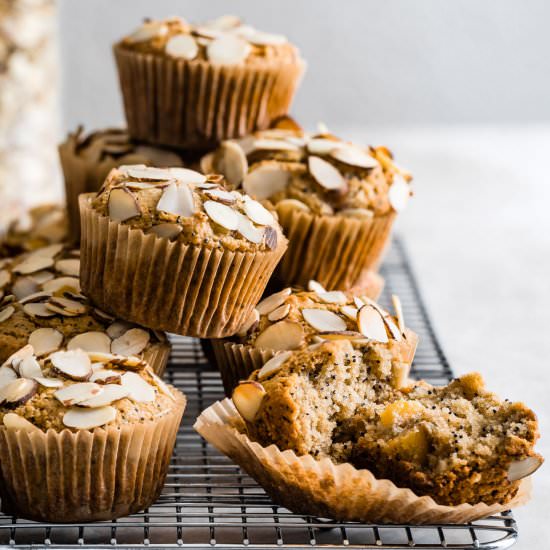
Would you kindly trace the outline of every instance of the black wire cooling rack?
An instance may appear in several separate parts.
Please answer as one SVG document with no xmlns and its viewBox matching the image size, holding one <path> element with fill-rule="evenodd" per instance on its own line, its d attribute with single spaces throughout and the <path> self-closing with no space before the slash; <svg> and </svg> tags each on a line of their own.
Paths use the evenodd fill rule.
<svg viewBox="0 0 550 550">
<path fill-rule="evenodd" d="M 294 548 L 406 548 L 499 549 L 511 547 L 517 537 L 516 523 L 510 512 L 465 525 L 382 525 L 329 522 L 294 514 L 272 502 L 259 486 L 227 458 L 219 454 L 193 431 L 192 426 L 197 415 L 214 401 L 224 397 L 220 376 L 207 364 L 197 339 L 178 337 L 173 339 L 173 354 L 166 376 L 170 382 L 184 391 L 188 399 L 188 405 L 178 438 L 166 484 L 162 496 L 154 506 L 143 512 L 117 521 L 89 524 L 65 525 L 36 523 L 0 514 L 0 547 L 33 548 L 171 548 Z M 435 383 L 444 383 L 452 377 L 452 372 L 438 342 L 423 303 L 402 243 L 395 240 L 381 271 L 387 282 L 381 302 L 388 307 L 391 294 L 398 294 L 401 299 L 407 324 L 420 335 L 420 343 L 412 369 L 413 376 L 426 378 Z"/>
</svg>

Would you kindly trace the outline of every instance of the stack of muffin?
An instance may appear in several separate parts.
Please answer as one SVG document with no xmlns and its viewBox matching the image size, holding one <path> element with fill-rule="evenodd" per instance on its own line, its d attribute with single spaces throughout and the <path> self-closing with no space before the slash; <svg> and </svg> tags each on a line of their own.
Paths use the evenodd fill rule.
<svg viewBox="0 0 550 550">
<path fill-rule="evenodd" d="M 0 334 L 5 344 L 0 361 L 0 466 L 3 509 L 32 519 L 67 522 L 115 518 L 148 507 L 160 494 L 185 402 L 184 395 L 160 380 L 170 348 L 164 332 L 202 338 L 206 354 L 220 371 L 229 398 L 206 409 L 194 425 L 205 438 L 249 472 L 278 502 L 300 513 L 344 520 L 381 521 L 469 521 L 525 501 L 525 479 L 543 460 L 532 450 L 538 436 L 536 418 L 525 406 L 502 401 L 486 391 L 478 375 L 470 375 L 441 388 L 408 379 L 418 337 L 406 326 L 398 297 L 393 297 L 394 315 L 376 304 L 384 280 L 376 273 L 395 218 L 411 197 L 411 175 L 397 166 L 388 148 L 359 146 L 337 138 L 324 127 L 309 135 L 287 113 L 306 64 L 283 35 L 260 32 L 230 15 L 196 26 L 176 17 L 161 21 L 149 20 L 114 46 L 128 128 L 99 130 L 85 136 L 80 128 L 59 147 L 66 183 L 69 228 L 66 237 L 28 246 L 17 232 L 21 255 L 4 259 L 0 268 Z"/>
</svg>

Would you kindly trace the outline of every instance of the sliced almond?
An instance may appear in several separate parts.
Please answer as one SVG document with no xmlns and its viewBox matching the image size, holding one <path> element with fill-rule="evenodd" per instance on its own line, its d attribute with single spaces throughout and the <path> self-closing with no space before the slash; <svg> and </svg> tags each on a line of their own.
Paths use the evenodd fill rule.
<svg viewBox="0 0 550 550">
<path fill-rule="evenodd" d="M 92 309 L 91 313 L 93 317 L 101 322 L 110 322 L 114 321 L 115 317 L 112 315 L 96 307 Z"/>
<path fill-rule="evenodd" d="M 75 317 L 85 313 L 89 310 L 87 306 L 77 301 L 62 297 L 51 297 L 49 301 L 45 304 L 47 309 L 55 313 L 70 317 Z"/>
<path fill-rule="evenodd" d="M 136 402 L 151 402 L 155 400 L 155 389 L 139 375 L 133 372 L 125 372 L 121 378 L 121 386 L 128 390 L 128 397 Z"/>
<path fill-rule="evenodd" d="M 193 215 L 195 211 L 194 199 L 193 194 L 188 185 L 184 183 L 172 183 L 164 189 L 161 197 L 157 204 L 157 210 L 184 217 L 189 217 Z"/>
<path fill-rule="evenodd" d="M 317 293 L 318 297 L 324 302 L 327 303 L 338 304 L 342 305 L 346 304 L 348 300 L 347 296 L 343 292 L 339 291 L 331 291 L 329 292 L 325 292 Z"/>
<path fill-rule="evenodd" d="M 181 182 L 189 185 L 193 185 L 198 186 L 206 183 L 206 176 L 200 172 L 186 168 L 178 167 L 173 167 L 168 169 L 172 177 Z"/>
<path fill-rule="evenodd" d="M 205 194 L 209 197 L 217 201 L 230 205 L 236 203 L 236 197 L 231 193 L 222 189 L 214 188 L 215 189 L 204 190 Z"/>
<path fill-rule="evenodd" d="M 38 377 L 42 377 L 43 375 L 40 365 L 34 356 L 28 356 L 23 359 L 19 364 L 18 369 L 20 377 L 32 379 Z"/>
<path fill-rule="evenodd" d="M 279 371 L 288 358 L 292 355 L 292 351 L 287 351 L 275 355 L 264 364 L 260 370 L 257 375 L 259 380 L 262 380 L 269 376 L 274 374 Z"/>
<path fill-rule="evenodd" d="M 238 335 L 240 336 L 244 336 L 254 328 L 258 324 L 260 317 L 258 310 L 254 308 L 249 315 L 239 330 Z"/>
<path fill-rule="evenodd" d="M 10 413 L 5 414 L 3 418 L 3 424 L 7 429 L 18 430 L 29 432 L 35 431 L 39 429 L 33 424 L 23 417 L 15 413 Z"/>
<path fill-rule="evenodd" d="M 46 304 L 40 303 L 30 303 L 23 306 L 23 311 L 31 317 L 45 318 L 54 316 L 57 313 L 46 307 Z"/>
<path fill-rule="evenodd" d="M 154 372 L 148 365 L 145 369 L 154 382 L 157 387 L 160 391 L 162 393 L 170 398 L 170 399 L 175 400 L 175 398 L 168 385 L 158 376 Z"/>
<path fill-rule="evenodd" d="M 29 275 L 29 279 L 38 285 L 42 285 L 55 278 L 55 274 L 48 270 L 42 270 Z"/>
<path fill-rule="evenodd" d="M 359 309 L 350 305 L 343 305 L 340 309 L 341 312 L 352 321 L 356 321 Z"/>
<path fill-rule="evenodd" d="M 543 461 L 540 456 L 535 455 L 524 459 L 519 461 L 515 461 L 510 464 L 508 471 L 508 480 L 511 482 L 519 480 L 525 478 L 533 473 L 542 465 Z"/>
<path fill-rule="evenodd" d="M 18 300 L 24 299 L 25 297 L 38 291 L 40 286 L 33 280 L 29 277 L 19 277 L 14 283 L 12 287 L 12 291 Z"/>
<path fill-rule="evenodd" d="M 78 278 L 80 275 L 80 259 L 64 259 L 58 260 L 55 264 L 55 269 L 60 272 L 68 276 Z"/>
<path fill-rule="evenodd" d="M 369 220 L 374 217 L 374 213 L 370 210 L 363 208 L 352 208 L 350 209 L 343 209 L 338 212 L 339 215 L 355 219 L 364 220 Z"/>
<path fill-rule="evenodd" d="M 0 403 L 5 403 L 6 406 L 16 407 L 25 403 L 34 396 L 37 390 L 38 384 L 33 380 L 25 378 L 19 378 L 0 388 Z"/>
<path fill-rule="evenodd" d="M 224 175 L 228 182 L 233 186 L 239 186 L 248 172 L 248 164 L 245 152 L 241 146 L 236 141 L 223 141 L 211 159 L 213 169 Z M 211 170 L 206 171 L 210 172 Z"/>
<path fill-rule="evenodd" d="M 214 153 L 209 153 L 201 157 L 200 164 L 200 168 L 203 173 L 206 174 L 212 173 L 214 170 L 213 161 L 214 163 Z"/>
<path fill-rule="evenodd" d="M 52 258 L 61 252 L 66 245 L 59 243 L 58 244 L 54 244 L 43 247 L 33 251 L 32 254 L 34 256 L 38 256 Z"/>
<path fill-rule="evenodd" d="M 290 179 L 290 172 L 283 169 L 279 163 L 274 162 L 272 163 L 266 163 L 247 174 L 242 183 L 243 190 L 249 195 L 258 200 L 264 200 L 279 192 L 284 190 L 288 186 Z"/>
<path fill-rule="evenodd" d="M 307 143 L 307 148 L 309 153 L 316 155 L 326 155 L 338 147 L 342 146 L 342 142 L 333 139 L 325 138 L 311 138 Z"/>
<path fill-rule="evenodd" d="M 42 376 L 38 377 L 33 377 L 35 381 L 42 386 L 50 388 L 59 388 L 65 386 L 65 381 L 58 378 L 44 377 Z"/>
<path fill-rule="evenodd" d="M 106 384 L 102 386 L 102 392 L 94 396 L 78 403 L 79 406 L 92 408 L 103 407 L 128 396 L 129 394 L 129 389 L 117 384 Z"/>
<path fill-rule="evenodd" d="M 180 34 L 182 35 L 175 35 L 168 40 L 165 46 L 165 51 L 169 56 L 188 60 L 192 60 L 197 56 L 199 49 L 196 40 L 190 35 Z"/>
<path fill-rule="evenodd" d="M 311 308 L 304 308 L 302 311 L 302 315 L 308 324 L 318 331 L 323 332 L 332 332 L 345 331 L 347 327 L 346 322 L 334 312 L 326 310 Z"/>
<path fill-rule="evenodd" d="M 132 328 L 119 337 L 113 340 L 110 346 L 110 352 L 114 354 L 127 356 L 138 355 L 145 349 L 148 344 L 150 339 L 150 335 L 148 331 L 138 328 Z"/>
<path fill-rule="evenodd" d="M 65 386 L 52 394 L 65 406 L 72 406 L 100 395 L 103 391 L 104 387 L 92 382 L 83 382 L 81 383 L 77 383 Z"/>
<path fill-rule="evenodd" d="M 408 203 L 411 193 L 410 187 L 403 177 L 397 174 L 394 174 L 394 179 L 388 190 L 388 199 L 393 209 L 397 212 L 404 210 Z"/>
<path fill-rule="evenodd" d="M 309 291 L 317 293 L 317 294 L 326 293 L 327 291 L 320 283 L 314 280 L 309 280 L 308 283 L 307 287 Z"/>
<path fill-rule="evenodd" d="M 79 334 L 70 339 L 67 345 L 67 350 L 73 350 L 80 349 L 86 352 L 92 352 L 109 353 L 111 348 L 111 339 L 106 333 L 98 331 L 91 331 Z"/>
<path fill-rule="evenodd" d="M 0 323 L 2 323 L 6 321 L 12 316 L 16 309 L 12 306 L 8 306 L 3 308 L 0 310 Z"/>
<path fill-rule="evenodd" d="M 112 340 L 121 336 L 130 329 L 135 327 L 133 324 L 126 321 L 120 320 L 115 320 L 106 330 L 107 333 Z"/>
<path fill-rule="evenodd" d="M 54 352 L 49 358 L 52 364 L 52 367 L 55 372 L 73 380 L 80 381 L 85 381 L 89 379 L 92 373 L 91 363 L 88 354 L 80 349 Z"/>
<path fill-rule="evenodd" d="M 168 32 L 168 27 L 164 23 L 156 21 L 145 22 L 145 23 L 125 39 L 128 43 L 139 43 L 148 41 L 158 37 L 165 36 Z"/>
<path fill-rule="evenodd" d="M 401 341 L 402 339 L 402 334 L 398 327 L 391 317 L 388 315 L 384 315 L 383 318 L 384 322 L 392 337 L 394 339 L 397 341 Z"/>
<path fill-rule="evenodd" d="M 234 65 L 242 63 L 248 56 L 251 50 L 250 44 L 237 36 L 231 35 L 223 35 L 215 39 L 207 46 L 207 52 L 208 58 L 212 64 L 221 65 Z"/>
<path fill-rule="evenodd" d="M 359 330 L 362 334 L 368 338 L 382 343 L 386 343 L 389 341 L 384 321 L 382 316 L 377 308 L 369 304 L 367 304 L 360 308 L 357 318 L 357 322 Z"/>
<path fill-rule="evenodd" d="M 345 330 L 346 331 L 332 332 L 324 332 L 319 335 L 325 340 L 352 340 L 363 339 L 363 335 L 361 333 L 353 331 L 349 331 Z"/>
<path fill-rule="evenodd" d="M 156 236 L 170 240 L 173 240 L 179 236 L 183 229 L 183 227 L 176 223 L 160 223 L 162 224 L 155 225 L 149 228 L 146 232 L 148 234 L 155 234 Z"/>
<path fill-rule="evenodd" d="M 295 210 L 306 212 L 310 212 L 311 209 L 306 204 L 299 200 L 295 199 L 284 199 L 276 203 L 276 208 L 279 213 L 291 212 Z"/>
<path fill-rule="evenodd" d="M 302 326 L 297 323 L 283 320 L 267 327 L 256 339 L 254 346 L 260 349 L 268 349 L 276 351 L 282 351 L 296 349 L 300 347 L 303 343 L 305 335 Z"/>
<path fill-rule="evenodd" d="M 289 315 L 291 307 L 290 304 L 285 304 L 272 311 L 268 314 L 268 320 L 272 322 L 279 321 L 285 319 Z"/>
<path fill-rule="evenodd" d="M 0 367 L 0 389 L 18 378 L 17 374 L 10 366 L 4 365 Z"/>
<path fill-rule="evenodd" d="M 234 388 L 232 396 L 232 401 L 240 415 L 248 422 L 253 422 L 261 406 L 262 401 L 266 393 L 265 389 L 260 383 L 249 380 L 242 381 Z"/>
<path fill-rule="evenodd" d="M 272 214 L 263 205 L 256 201 L 248 197 L 245 197 L 244 204 L 244 211 L 247 216 L 255 223 L 261 225 L 271 225 L 275 223 L 275 220 Z"/>
<path fill-rule="evenodd" d="M 239 223 L 239 219 L 235 210 L 228 206 L 214 201 L 208 200 L 203 203 L 203 207 L 210 218 L 219 225 L 229 230 L 234 230 L 238 228 Z"/>
<path fill-rule="evenodd" d="M 213 20 L 207 21 L 204 26 L 209 29 L 214 30 L 223 31 L 227 31 L 241 26 L 241 22 L 240 18 L 234 15 L 222 15 Z"/>
<path fill-rule="evenodd" d="M 52 328 L 47 327 L 45 328 L 40 328 L 33 331 L 29 336 L 28 343 L 33 347 L 35 355 L 39 357 L 43 355 L 51 353 L 59 349 L 63 341 L 63 334 L 57 330 Z"/>
<path fill-rule="evenodd" d="M 42 290 L 53 294 L 69 290 L 76 293 L 80 293 L 81 291 L 80 283 L 79 278 L 75 277 L 70 277 L 61 277 L 55 278 L 46 282 L 42 286 Z M 78 263 L 78 271 L 80 268 L 80 263 Z"/>
<path fill-rule="evenodd" d="M 111 406 L 106 406 L 104 407 L 91 409 L 87 409 L 76 407 L 70 409 L 63 417 L 63 422 L 65 426 L 78 429 L 90 429 L 102 426 L 115 420 L 117 412 L 115 408 Z"/>
<path fill-rule="evenodd" d="M 120 371 L 115 371 L 115 370 L 99 368 L 100 369 L 94 370 L 94 371 L 90 378 L 90 382 L 95 382 L 99 384 L 116 384 L 120 383 L 122 374 Z"/>
<path fill-rule="evenodd" d="M 118 355 L 109 353 L 89 352 L 88 354 L 91 360 L 111 365 L 125 367 L 123 368 L 134 370 L 141 370 L 147 366 L 147 362 L 140 358 L 139 357 Z"/>
<path fill-rule="evenodd" d="M 3 269 L 5 270 L 0 270 L 0 289 L 4 288 L 11 280 L 11 273 L 7 270 Z"/>
<path fill-rule="evenodd" d="M 394 310 L 396 315 L 398 328 L 401 333 L 404 334 L 406 328 L 404 320 L 403 312 L 401 302 L 397 295 L 392 295 L 392 302 Z"/>
<path fill-rule="evenodd" d="M 362 299 L 361 297 L 355 296 L 354 295 L 353 300 L 357 308 L 360 309 L 365 305 L 366 305 L 367 302 Z"/>
<path fill-rule="evenodd" d="M 276 250 L 278 243 L 278 234 L 275 228 L 270 226 L 266 226 L 264 234 L 264 240 L 267 247 L 272 250 Z"/>
<path fill-rule="evenodd" d="M 54 265 L 54 261 L 53 258 L 33 255 L 27 258 L 17 265 L 12 269 L 13 273 L 17 273 L 25 275 L 33 273 L 41 270 L 46 269 Z"/>
<path fill-rule="evenodd" d="M 254 150 L 286 151 L 299 151 L 300 147 L 293 143 L 283 139 L 268 139 L 263 138 L 259 139 L 255 139 L 253 143 Z"/>
<path fill-rule="evenodd" d="M 330 156 L 335 159 L 343 163 L 353 166 L 368 169 L 373 168 L 379 165 L 378 161 L 367 152 L 355 146 L 344 144 L 330 151 Z"/>
<path fill-rule="evenodd" d="M 288 287 L 263 299 L 262 301 L 257 304 L 256 308 L 260 315 L 266 315 L 278 308 L 285 303 L 286 299 L 291 295 L 292 289 Z"/>
<path fill-rule="evenodd" d="M 21 299 L 20 302 L 22 304 L 34 302 L 41 302 L 45 300 L 47 300 L 52 297 L 52 294 L 49 292 L 40 291 L 29 295 L 24 298 Z"/>
<path fill-rule="evenodd" d="M 316 156 L 310 156 L 308 159 L 308 167 L 309 171 L 315 180 L 324 188 L 328 190 L 340 190 L 345 188 L 346 184 L 345 180 L 342 175 L 338 170 L 338 169 L 328 162 L 321 158 Z"/>
<path fill-rule="evenodd" d="M 245 238 L 251 242 L 256 244 L 260 244 L 263 240 L 265 235 L 265 229 L 262 227 L 256 227 L 249 218 L 239 212 L 236 212 L 238 219 L 238 224 L 237 231 Z"/>
<path fill-rule="evenodd" d="M 173 178 L 169 169 L 162 168 L 150 167 L 143 165 L 132 165 L 125 167 L 118 167 L 122 170 L 129 176 L 136 179 L 141 179 L 157 181 L 167 181 Z"/>
<path fill-rule="evenodd" d="M 2 365 L 12 367 L 18 373 L 18 368 L 21 361 L 28 357 L 32 356 L 34 353 L 33 345 L 27 344 L 15 352 L 6 359 Z"/>
<path fill-rule="evenodd" d="M 110 218 L 115 221 L 123 222 L 127 220 L 140 215 L 140 209 L 136 198 L 132 192 L 125 188 L 115 188 L 110 191 L 108 201 L 108 213 Z"/>
<path fill-rule="evenodd" d="M 253 29 L 253 32 L 245 32 L 242 36 L 247 39 L 250 43 L 261 46 L 276 46 L 285 44 L 287 42 L 287 38 L 283 35 L 264 32 Z"/>
</svg>

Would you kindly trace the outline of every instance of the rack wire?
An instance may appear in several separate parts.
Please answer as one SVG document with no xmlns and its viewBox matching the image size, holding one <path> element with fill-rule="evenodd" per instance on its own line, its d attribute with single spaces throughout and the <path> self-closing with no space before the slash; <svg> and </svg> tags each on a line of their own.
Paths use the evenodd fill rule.
<svg viewBox="0 0 550 550">
<path fill-rule="evenodd" d="M 227 458 L 216 451 L 193 431 L 192 425 L 197 415 L 212 402 L 224 397 L 219 375 L 208 364 L 196 339 L 175 336 L 173 340 L 173 352 L 166 376 L 170 382 L 184 391 L 188 398 L 188 405 L 178 437 L 164 491 L 157 503 L 141 513 L 115 521 L 89 524 L 51 524 L 37 523 L 0 514 L 0 548 L 171 548 L 286 548 L 303 549 L 317 547 L 328 549 L 349 548 L 483 549 L 488 550 L 509 548 L 517 539 L 517 526 L 510 512 L 465 525 L 382 525 L 332 522 L 292 513 L 273 502 L 255 482 Z M 381 271 L 387 283 L 380 301 L 388 307 L 391 294 L 398 294 L 401 299 L 407 324 L 420 335 L 420 343 L 412 369 L 413 376 L 425 378 L 436 384 L 442 384 L 452 378 L 452 371 L 437 339 L 423 303 L 402 242 L 396 238 Z"/>
</svg>

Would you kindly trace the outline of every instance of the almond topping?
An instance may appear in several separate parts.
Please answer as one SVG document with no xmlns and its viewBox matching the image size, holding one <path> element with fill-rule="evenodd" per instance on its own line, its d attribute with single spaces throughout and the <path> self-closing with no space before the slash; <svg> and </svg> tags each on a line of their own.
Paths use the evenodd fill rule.
<svg viewBox="0 0 550 550">
<path fill-rule="evenodd" d="M 519 461 L 515 461 L 510 464 L 508 471 L 508 480 L 511 482 L 525 478 L 533 473 L 542 465 L 543 461 L 541 457 L 536 455 L 524 459 Z"/>
<path fill-rule="evenodd" d="M 233 141 L 223 141 L 217 150 L 211 157 L 212 168 L 224 175 L 228 182 L 235 187 L 241 184 L 248 171 L 248 164 L 246 155 L 241 146 L 237 143 Z M 207 170 L 209 173 L 211 170 Z"/>
<path fill-rule="evenodd" d="M 398 328 L 403 335 L 405 331 L 405 325 L 402 307 L 400 299 L 397 295 L 392 295 L 392 302 L 394 310 L 396 314 Z"/>
<path fill-rule="evenodd" d="M 277 351 L 282 351 L 296 349 L 302 345 L 305 335 L 301 325 L 297 323 L 288 321 L 280 321 L 267 327 L 256 339 L 254 346 L 261 349 L 269 349 Z"/>
<path fill-rule="evenodd" d="M 110 338 L 114 339 L 119 337 L 123 335 L 127 331 L 132 328 L 134 328 L 133 324 L 126 321 L 120 320 L 115 320 L 107 329 L 106 331 Z"/>
<path fill-rule="evenodd" d="M 18 367 L 22 360 L 33 355 L 34 350 L 31 344 L 27 344 L 15 352 L 6 359 L 2 365 L 12 367 L 18 373 Z"/>
<path fill-rule="evenodd" d="M 2 323 L 9 319 L 13 314 L 15 312 L 15 308 L 12 306 L 8 306 L 0 310 L 0 323 Z"/>
<path fill-rule="evenodd" d="M 117 412 L 115 408 L 111 406 L 100 407 L 102 408 L 88 409 L 76 407 L 70 409 L 63 417 L 63 423 L 68 427 L 79 429 L 90 429 L 102 426 L 115 420 Z"/>
<path fill-rule="evenodd" d="M 109 216 L 112 220 L 122 222 L 137 216 L 140 215 L 140 209 L 136 197 L 130 191 L 125 188 L 115 188 L 110 191 L 108 202 L 108 210 Z"/>
<path fill-rule="evenodd" d="M 10 429 L 27 431 L 28 432 L 34 431 L 39 429 L 34 425 L 26 419 L 19 415 L 11 412 L 4 415 L 3 419 L 3 423 L 6 428 Z"/>
<path fill-rule="evenodd" d="M 308 152 L 315 155 L 324 155 L 328 154 L 337 147 L 341 146 L 341 142 L 332 139 L 324 138 L 313 138 L 308 141 L 307 146 Z"/>
<path fill-rule="evenodd" d="M 114 402 L 129 396 L 129 390 L 121 385 L 115 384 L 104 384 L 101 393 L 78 403 L 79 406 L 93 408 L 101 407 L 112 404 Z"/>
<path fill-rule="evenodd" d="M 199 50 L 196 40 L 190 35 L 176 35 L 169 39 L 165 46 L 165 52 L 169 55 L 173 57 L 191 60 L 197 56 Z"/>
<path fill-rule="evenodd" d="M 77 277 L 58 277 L 60 278 L 55 278 L 44 283 L 42 286 L 43 291 L 51 293 L 55 293 L 62 292 L 66 290 L 71 290 L 72 292 L 79 293 L 81 292 L 80 282 Z M 78 271 L 80 268 L 80 263 L 78 266 Z"/>
<path fill-rule="evenodd" d="M 394 174 L 394 179 L 388 190 L 388 199 L 392 207 L 396 212 L 400 212 L 406 208 L 411 193 L 409 184 L 403 178 L 397 174 Z"/>
<path fill-rule="evenodd" d="M 317 293 L 317 294 L 326 293 L 327 291 L 321 284 L 314 280 L 309 280 L 307 286 L 308 290 Z"/>
<path fill-rule="evenodd" d="M 120 166 L 119 169 L 126 173 L 129 176 L 136 179 L 143 179 L 157 181 L 167 181 L 173 178 L 169 169 L 150 167 L 143 165 L 131 165 L 129 166 Z"/>
<path fill-rule="evenodd" d="M 13 381 L 17 379 L 17 374 L 10 366 L 4 365 L 0 367 L 0 389 Z"/>
<path fill-rule="evenodd" d="M 238 335 L 240 336 L 244 336 L 256 326 L 259 320 L 260 316 L 258 309 L 254 308 L 243 324 L 239 330 Z"/>
<path fill-rule="evenodd" d="M 184 183 L 172 183 L 164 189 L 161 197 L 157 204 L 157 210 L 166 212 L 177 216 L 188 217 L 192 216 L 195 211 L 194 199 L 193 194 L 188 185 Z"/>
<path fill-rule="evenodd" d="M 38 283 L 37 283 L 29 277 L 23 277 L 17 279 L 13 285 L 12 291 L 18 300 L 24 299 L 25 297 L 38 291 L 39 289 Z"/>
<path fill-rule="evenodd" d="M 346 183 L 340 172 L 333 165 L 319 157 L 315 156 L 310 156 L 308 159 L 308 167 L 311 174 L 316 181 L 324 188 L 330 190 L 339 190 L 345 188 Z"/>
<path fill-rule="evenodd" d="M 288 287 L 263 299 L 256 307 L 260 315 L 266 315 L 278 308 L 285 303 L 286 299 L 291 295 L 292 289 Z"/>
<path fill-rule="evenodd" d="M 341 312 L 352 321 L 356 321 L 357 317 L 358 310 L 357 308 L 350 305 L 345 305 L 340 308 Z"/>
<path fill-rule="evenodd" d="M 235 65 L 243 62 L 248 56 L 251 50 L 250 44 L 237 36 L 231 35 L 224 35 L 213 40 L 207 47 L 207 52 L 208 58 L 213 64 L 222 65 Z"/>
<path fill-rule="evenodd" d="M 248 197 L 245 197 L 244 202 L 244 210 L 246 214 L 251 220 L 257 224 L 262 225 L 271 225 L 275 223 L 275 220 L 273 216 L 263 205 L 256 201 Z"/>
<path fill-rule="evenodd" d="M 146 230 L 146 234 L 154 234 L 158 237 L 165 238 L 169 240 L 173 240 L 179 236 L 183 229 L 184 228 L 176 223 L 160 223 L 162 224 L 155 225 Z"/>
<path fill-rule="evenodd" d="M 339 291 L 332 291 L 326 292 L 317 293 L 318 297 L 325 303 L 344 304 L 348 301 L 347 296 L 343 292 Z"/>
<path fill-rule="evenodd" d="M 11 275 L 9 271 L 7 270 L 1 270 L 0 273 L 0 289 L 4 288 L 10 281 L 11 279 Z"/>
<path fill-rule="evenodd" d="M 229 230 L 236 230 L 239 224 L 239 219 L 236 212 L 228 206 L 214 201 L 209 200 L 204 202 L 203 207 L 210 218 L 219 225 Z"/>
<path fill-rule="evenodd" d="M 41 317 L 45 318 L 55 316 L 56 312 L 46 307 L 46 304 L 40 303 L 31 303 L 23 305 L 23 311 L 31 317 Z"/>
<path fill-rule="evenodd" d="M 205 194 L 211 198 L 220 202 L 230 205 L 236 203 L 236 197 L 231 193 L 222 189 L 214 188 L 215 189 L 204 190 Z"/>
<path fill-rule="evenodd" d="M 379 164 L 377 160 L 365 151 L 358 148 L 358 147 L 347 144 L 344 144 L 330 151 L 330 156 L 339 161 L 348 165 L 367 169 L 376 167 Z"/>
<path fill-rule="evenodd" d="M 168 169 L 172 177 L 176 179 L 180 182 L 190 185 L 195 185 L 197 186 L 204 185 L 206 181 L 206 176 L 197 171 L 185 168 L 177 167 L 173 167 Z"/>
<path fill-rule="evenodd" d="M 80 275 L 80 259 L 63 259 L 56 261 L 55 266 L 56 270 L 68 276 L 78 278 Z"/>
<path fill-rule="evenodd" d="M 75 405 L 99 395 L 103 392 L 103 387 L 93 382 L 83 382 L 66 386 L 56 391 L 53 395 L 65 406 L 70 406 Z"/>
<path fill-rule="evenodd" d="M 286 360 L 292 355 L 292 351 L 287 351 L 275 355 L 269 360 L 265 363 L 258 373 L 258 379 L 262 380 L 271 375 L 279 371 Z"/>
<path fill-rule="evenodd" d="M 286 188 L 290 180 L 290 172 L 283 170 L 278 162 L 267 163 L 247 174 L 242 183 L 243 190 L 249 195 L 258 200 L 264 200 Z"/>
<path fill-rule="evenodd" d="M 23 359 L 19 364 L 18 368 L 19 374 L 21 377 L 30 379 L 38 377 L 39 378 L 43 376 L 43 374 L 40 365 L 34 356 L 28 356 Z"/>
<path fill-rule="evenodd" d="M 54 265 L 54 260 L 50 257 L 45 257 L 33 255 L 27 258 L 13 268 L 13 273 L 26 274 L 30 274 L 50 267 Z"/>
<path fill-rule="evenodd" d="M 145 349 L 149 342 L 150 338 L 149 332 L 139 328 L 132 328 L 119 337 L 113 340 L 110 346 L 110 352 L 114 354 L 129 356 L 141 354 L 140 353 Z"/>
<path fill-rule="evenodd" d="M 92 373 L 91 363 L 88 354 L 80 349 L 65 351 L 59 351 L 52 354 L 49 358 L 52 364 L 52 367 L 55 372 L 73 380 L 80 381 L 85 381 L 89 379 Z"/>
<path fill-rule="evenodd" d="M 68 350 L 73 350 L 80 349 L 86 352 L 92 352 L 109 353 L 111 348 L 111 339 L 106 333 L 97 331 L 91 331 L 76 335 L 68 342 L 67 347 Z"/>
<path fill-rule="evenodd" d="M 125 372 L 121 378 L 121 386 L 128 390 L 128 397 L 136 402 L 150 402 L 155 400 L 155 392 L 154 387 L 149 384 L 139 375 L 133 372 Z"/>
<path fill-rule="evenodd" d="M 322 332 L 331 332 L 346 331 L 347 326 L 345 321 L 335 313 L 327 310 L 307 308 L 303 308 L 302 314 L 307 323 L 311 325 L 315 330 Z"/>
<path fill-rule="evenodd" d="M 233 391 L 232 398 L 233 403 L 241 416 L 248 422 L 253 422 L 260 408 L 263 399 L 266 394 L 265 390 L 261 384 L 254 381 L 249 380 L 245 381 L 241 381 Z"/>
<path fill-rule="evenodd" d="M 20 378 L 15 380 L 0 388 L 0 403 L 4 403 L 8 406 L 16 407 L 23 404 L 33 397 L 37 390 L 37 383 L 33 380 L 25 378 Z"/>
<path fill-rule="evenodd" d="M 282 320 L 286 318 L 290 312 L 291 307 L 290 304 L 285 304 L 272 311 L 268 314 L 268 321 L 274 322 Z"/>
<path fill-rule="evenodd" d="M 382 316 L 377 308 L 369 304 L 367 304 L 360 308 L 357 318 L 358 327 L 361 333 L 368 338 L 379 342 L 386 343 L 389 341 L 384 321 Z"/>
<path fill-rule="evenodd" d="M 259 228 L 255 226 L 249 218 L 239 212 L 235 211 L 238 217 L 238 224 L 237 231 L 245 238 L 251 242 L 256 244 L 260 244 L 264 237 L 265 233 L 265 229 L 261 227 Z"/>
<path fill-rule="evenodd" d="M 90 382 L 95 382 L 99 384 L 109 384 L 120 383 L 122 373 L 118 371 L 107 369 L 100 368 L 94 371 L 90 378 Z"/>
</svg>

